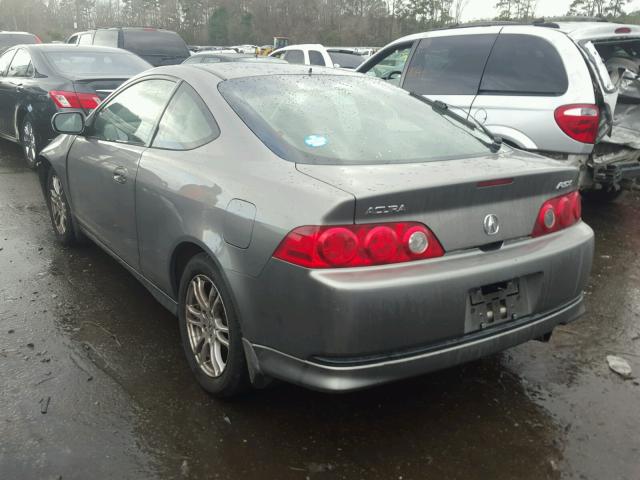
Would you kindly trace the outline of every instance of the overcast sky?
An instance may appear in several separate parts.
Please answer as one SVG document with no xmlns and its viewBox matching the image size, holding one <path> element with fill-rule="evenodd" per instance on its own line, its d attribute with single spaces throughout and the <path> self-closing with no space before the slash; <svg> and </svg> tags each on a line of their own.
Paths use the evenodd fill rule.
<svg viewBox="0 0 640 480">
<path fill-rule="evenodd" d="M 468 4 L 463 13 L 463 20 L 467 21 L 479 19 L 485 19 L 494 17 L 496 13 L 494 7 L 496 0 L 469 0 Z M 536 17 L 547 16 L 552 16 L 565 15 L 572 0 L 538 0 L 535 12 Z M 626 11 L 640 10 L 640 0 L 632 0 L 626 8 Z"/>
</svg>

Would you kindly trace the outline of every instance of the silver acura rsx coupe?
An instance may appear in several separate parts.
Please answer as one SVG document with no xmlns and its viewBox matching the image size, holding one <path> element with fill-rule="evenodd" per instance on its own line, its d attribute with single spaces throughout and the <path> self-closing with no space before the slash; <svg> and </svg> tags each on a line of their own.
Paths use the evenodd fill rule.
<svg viewBox="0 0 640 480">
<path fill-rule="evenodd" d="M 230 63 L 160 67 L 135 76 L 106 99 L 86 120 L 78 113 L 57 113 L 52 124 L 61 135 L 39 155 L 39 172 L 56 237 L 66 245 L 88 236 L 134 274 L 179 320 L 185 355 L 201 387 L 217 396 L 232 396 L 252 385 L 260 387 L 274 377 L 321 391 L 351 391 L 455 365 L 534 339 L 547 339 L 556 325 L 571 322 L 584 312 L 583 293 L 593 257 L 593 232 L 582 220 L 576 168 L 507 147 L 478 125 L 443 105 L 356 73 L 303 66 Z"/>
</svg>

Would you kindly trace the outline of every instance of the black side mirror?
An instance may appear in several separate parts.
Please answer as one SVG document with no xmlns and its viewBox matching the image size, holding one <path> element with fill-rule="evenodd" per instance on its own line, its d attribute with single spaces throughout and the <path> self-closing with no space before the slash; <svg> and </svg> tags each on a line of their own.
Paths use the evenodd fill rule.
<svg viewBox="0 0 640 480">
<path fill-rule="evenodd" d="M 79 112 L 57 112 L 52 118 L 52 126 L 55 132 L 61 134 L 79 135 L 84 131 L 85 125 L 85 118 L 83 114 Z"/>
</svg>

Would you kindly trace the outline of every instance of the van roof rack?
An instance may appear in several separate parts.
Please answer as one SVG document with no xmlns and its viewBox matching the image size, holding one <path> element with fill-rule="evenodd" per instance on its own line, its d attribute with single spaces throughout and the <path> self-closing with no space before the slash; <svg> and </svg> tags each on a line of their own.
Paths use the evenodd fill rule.
<svg viewBox="0 0 640 480">
<path fill-rule="evenodd" d="M 542 17 L 533 21 L 533 24 L 555 23 L 558 22 L 590 22 L 607 23 L 610 21 L 606 18 L 601 16 L 556 16 L 554 17 L 547 17 L 549 18 Z"/>
</svg>

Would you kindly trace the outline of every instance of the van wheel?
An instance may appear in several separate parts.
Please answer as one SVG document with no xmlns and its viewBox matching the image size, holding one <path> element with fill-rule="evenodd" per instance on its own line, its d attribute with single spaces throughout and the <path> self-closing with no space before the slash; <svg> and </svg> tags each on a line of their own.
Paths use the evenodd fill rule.
<svg viewBox="0 0 640 480">
<path fill-rule="evenodd" d="M 250 384 L 242 342 L 242 334 L 235 309 L 225 285 L 214 263 L 208 255 L 202 253 L 193 257 L 188 263 L 180 281 L 179 298 L 179 315 L 180 329 L 183 347 L 190 367 L 202 388 L 216 397 L 232 397 L 247 390 Z"/>
<path fill-rule="evenodd" d="M 33 120 L 30 114 L 27 114 L 22 122 L 20 129 L 20 142 L 22 146 L 24 157 L 29 168 L 34 169 L 36 165 L 37 155 L 41 148 L 41 141 L 37 132 L 34 126 Z"/>
</svg>

